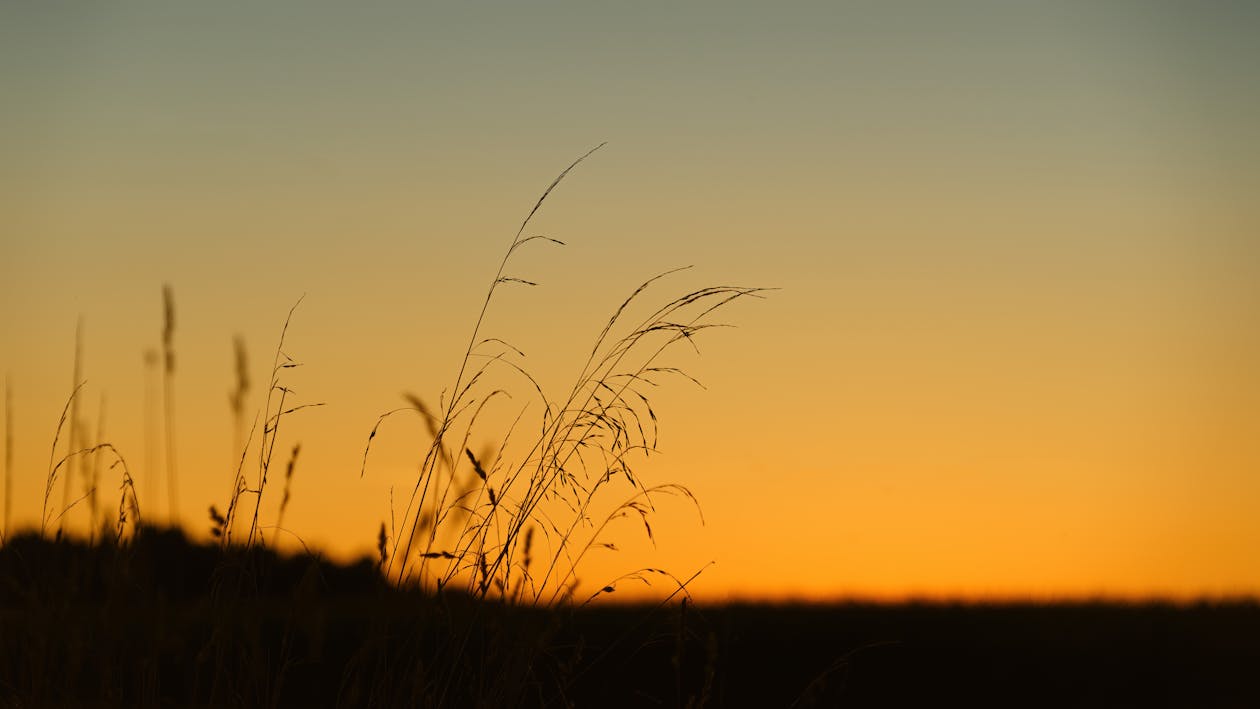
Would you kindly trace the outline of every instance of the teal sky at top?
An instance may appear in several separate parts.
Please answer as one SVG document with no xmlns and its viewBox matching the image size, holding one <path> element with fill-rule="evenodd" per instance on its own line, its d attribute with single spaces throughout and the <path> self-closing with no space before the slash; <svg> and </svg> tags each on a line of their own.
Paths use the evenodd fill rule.
<svg viewBox="0 0 1260 709">
<path fill-rule="evenodd" d="M 62 189 L 127 189 L 215 195 L 255 187 L 285 195 L 347 191 L 422 192 L 475 178 L 490 192 L 604 139 L 613 141 L 611 180 L 641 183 L 649 175 L 682 200 L 706 196 L 704 183 L 730 184 L 734 194 L 799 195 L 798 199 L 843 198 L 835 193 L 893 189 L 950 191 L 960 179 L 1049 190 L 1071 169 L 1108 170 L 1121 163 L 1145 174 L 1175 165 L 1180 175 L 1240 177 L 1254 157 L 1257 10 L 1250 3 L 1017 3 L 603 4 L 385 4 L 367 8 L 330 3 L 230 3 L 10 4 L 4 8 L 0 64 L 6 108 L 0 117 L 6 190 L 18 210 L 39 210 Z"/>
</svg>

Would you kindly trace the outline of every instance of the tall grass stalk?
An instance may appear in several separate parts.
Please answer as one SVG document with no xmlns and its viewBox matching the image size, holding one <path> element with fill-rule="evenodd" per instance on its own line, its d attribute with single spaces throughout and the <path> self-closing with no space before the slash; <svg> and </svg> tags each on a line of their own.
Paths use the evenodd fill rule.
<svg viewBox="0 0 1260 709">
<path fill-rule="evenodd" d="M 229 394 L 229 405 L 233 418 L 233 439 L 232 456 L 233 460 L 244 445 L 246 410 L 246 404 L 251 384 L 248 369 L 248 356 L 244 338 L 238 334 L 233 340 L 234 352 L 235 386 Z"/>
<path fill-rule="evenodd" d="M 85 493 L 88 498 L 89 540 L 94 541 L 98 526 L 98 498 L 100 467 L 100 450 L 96 450 L 92 455 L 90 465 L 87 469 L 88 475 L 84 478 Z M 98 444 L 104 441 L 105 437 L 106 403 L 106 396 L 103 391 L 100 396 L 96 429 L 94 439 Z"/>
<path fill-rule="evenodd" d="M 275 525 L 276 529 L 282 530 L 284 515 L 291 498 L 291 485 L 296 466 L 297 458 L 300 451 L 300 444 L 295 443 L 291 451 L 288 463 L 285 470 L 284 483 L 281 502 L 279 508 Z"/>
<path fill-rule="evenodd" d="M 259 517 L 263 494 L 266 488 L 282 421 L 291 414 L 304 409 L 323 406 L 323 402 L 293 405 L 288 398 L 295 392 L 281 381 L 285 371 L 302 365 L 284 352 L 284 343 L 293 315 L 304 298 L 299 298 L 290 309 L 284 322 L 273 360 L 266 399 L 262 413 L 262 423 L 257 462 L 257 474 L 254 487 L 250 487 L 244 472 L 244 465 L 254 432 L 257 428 L 257 419 L 243 446 L 226 513 L 220 523 L 222 544 L 230 546 L 235 522 L 239 515 L 239 502 L 243 495 L 251 495 L 255 501 L 245 545 L 250 546 L 261 540 Z M 292 458 L 288 476 L 292 476 Z M 282 504 L 281 516 L 286 503 L 286 499 Z M 298 453 L 295 446 L 293 457 Z"/>
<path fill-rule="evenodd" d="M 165 453 L 165 463 L 167 475 L 168 515 L 171 523 L 175 525 L 179 524 L 179 513 L 177 487 L 177 468 L 174 387 L 175 364 L 174 335 L 176 322 L 173 292 L 168 283 L 163 288 L 163 318 L 162 341 L 163 365 L 163 398 Z"/>
<path fill-rule="evenodd" d="M 62 463 L 55 463 L 56 453 L 62 430 L 65 426 L 67 417 L 79 393 L 86 382 L 80 382 L 74 388 L 64 407 L 58 422 L 51 447 L 41 514 L 40 533 L 41 539 L 46 537 L 49 518 L 49 504 L 57 479 L 57 473 Z M 64 510 L 67 505 L 62 505 Z"/>
<path fill-rule="evenodd" d="M 70 451 L 80 450 L 81 446 L 81 438 L 82 428 L 79 413 L 79 402 L 78 397 L 71 397 L 70 420 L 68 446 Z M 71 382 L 73 386 L 82 380 L 82 342 L 83 320 L 81 315 L 76 322 L 72 378 Z M 66 509 L 70 503 L 71 488 L 76 467 L 70 464 L 65 472 L 62 489 L 62 510 Z M 63 531 L 63 523 L 59 523 L 57 532 L 60 537 Z"/>
</svg>

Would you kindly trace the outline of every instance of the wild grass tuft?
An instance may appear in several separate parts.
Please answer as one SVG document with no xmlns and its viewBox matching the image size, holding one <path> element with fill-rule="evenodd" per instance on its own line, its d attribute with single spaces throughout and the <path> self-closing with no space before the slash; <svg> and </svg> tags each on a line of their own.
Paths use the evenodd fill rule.
<svg viewBox="0 0 1260 709">
<path fill-rule="evenodd" d="M 403 528 L 392 538 L 394 553 L 383 566 L 396 585 L 438 592 L 459 590 L 470 595 L 548 607 L 570 600 L 578 583 L 578 567 L 592 548 L 616 548 L 604 535 L 614 520 L 637 516 L 650 540 L 655 541 L 649 519 L 661 497 L 679 497 L 701 510 L 694 494 L 683 484 L 643 485 L 633 467 L 655 451 L 658 421 L 649 390 L 672 376 L 694 381 L 679 369 L 661 364 L 662 356 L 680 344 L 694 345 L 697 335 L 718 325 L 710 316 L 738 299 L 761 296 L 765 289 L 730 286 L 706 287 L 666 299 L 640 319 L 629 321 L 628 314 L 660 280 L 684 269 L 667 271 L 644 281 L 615 310 L 598 335 L 580 372 L 566 392 L 552 397 L 526 369 L 522 352 L 504 340 L 482 333 L 487 314 L 503 286 L 536 284 L 510 272 L 514 255 L 531 244 L 564 244 L 548 236 L 525 234 L 533 218 L 560 182 L 598 147 L 572 162 L 543 192 L 513 236 L 488 287 L 455 377 L 435 411 L 410 394 L 411 407 L 382 413 L 367 437 L 361 474 L 365 472 L 372 443 L 384 419 L 402 411 L 415 410 L 427 423 L 431 437 L 403 515 Z M 502 442 L 491 459 L 479 459 L 468 445 L 487 406 L 512 400 L 508 390 L 489 385 L 492 370 L 502 370 L 524 384 L 530 399 L 496 438 Z M 548 552 L 534 563 L 533 530 L 544 535 Z M 609 512 L 597 512 L 618 495 Z"/>
</svg>

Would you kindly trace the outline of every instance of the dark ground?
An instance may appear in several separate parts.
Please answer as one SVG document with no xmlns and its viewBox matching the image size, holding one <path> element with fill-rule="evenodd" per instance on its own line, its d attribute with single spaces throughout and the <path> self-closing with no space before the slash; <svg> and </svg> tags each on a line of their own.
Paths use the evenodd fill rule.
<svg viewBox="0 0 1260 709">
<path fill-rule="evenodd" d="M 128 547 L 88 546 L 18 537 L 0 550 L 0 706 L 48 706 L 667 706 L 1222 706 L 1260 707 L 1260 606 L 1252 602 L 1174 606 L 1097 604 L 740 606 L 604 606 L 575 612 L 525 611 L 451 595 L 436 599 L 384 587 L 369 560 L 353 567 L 189 544 L 178 532 L 148 532 Z"/>
</svg>

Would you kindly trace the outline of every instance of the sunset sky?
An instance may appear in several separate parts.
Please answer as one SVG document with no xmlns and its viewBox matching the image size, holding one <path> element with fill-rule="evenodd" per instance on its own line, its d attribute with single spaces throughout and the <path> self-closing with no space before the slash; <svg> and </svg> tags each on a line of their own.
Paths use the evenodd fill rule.
<svg viewBox="0 0 1260 709">
<path fill-rule="evenodd" d="M 691 264 L 647 294 L 653 302 L 713 283 L 779 288 L 765 299 L 734 303 L 697 344 L 666 355 L 708 388 L 676 381 L 654 393 L 661 452 L 636 467 L 645 480 L 687 484 L 702 502 L 705 524 L 682 502 L 662 503 L 655 550 L 634 523 L 615 531 L 620 551 L 594 555 L 582 574 L 592 584 L 645 565 L 688 576 L 712 561 L 692 586 L 700 597 L 1179 596 L 1260 593 L 1260 62 L 1260 12 L 1249 2 L 926 2 L 912 3 L 375 4 L 213 2 L 5 3 L 0 10 L 0 366 L 13 392 L 13 528 L 38 526 L 53 433 L 72 386 L 76 323 L 83 318 L 81 417 L 118 448 L 135 471 L 141 504 L 155 520 L 170 517 L 143 356 L 161 345 L 163 283 L 172 286 L 176 310 L 174 389 L 180 518 L 202 536 L 209 504 L 225 505 L 237 459 L 228 394 L 234 383 L 233 337 L 245 338 L 257 410 L 284 316 L 301 295 L 284 350 L 304 364 L 289 379 L 302 401 L 327 403 L 290 418 L 278 448 L 302 442 L 284 526 L 341 558 L 368 552 L 429 442 L 419 420 L 392 419 L 383 427 L 364 479 L 358 470 L 375 419 L 412 391 L 431 403 L 452 383 L 484 293 L 518 225 L 550 181 L 577 156 L 607 140 L 554 191 L 530 228 L 568 245 L 526 251 L 510 271 L 540 285 L 507 289 L 491 308 L 485 333 L 510 341 L 549 392 L 566 388 L 610 313 L 643 279 Z M 117 475 L 103 482 L 103 505 L 117 507 Z M 475 447 L 502 439 L 491 424 Z"/>
</svg>

